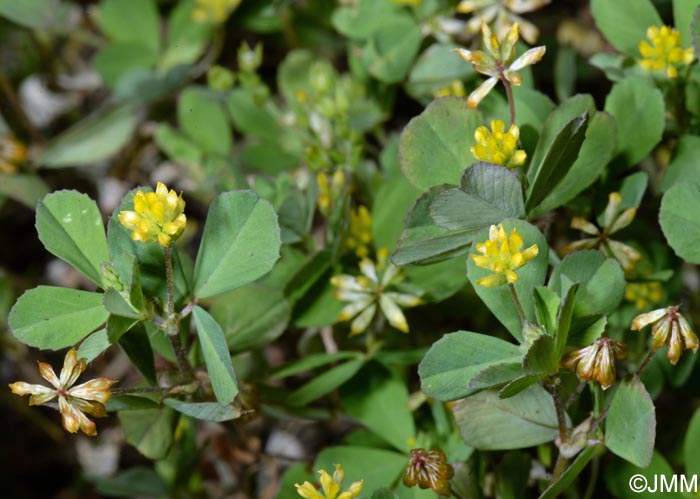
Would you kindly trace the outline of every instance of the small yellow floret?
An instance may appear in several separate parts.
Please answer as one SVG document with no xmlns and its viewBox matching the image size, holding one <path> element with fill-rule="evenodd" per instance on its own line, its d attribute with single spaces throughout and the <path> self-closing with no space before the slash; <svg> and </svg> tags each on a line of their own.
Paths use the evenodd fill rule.
<svg viewBox="0 0 700 499">
<path fill-rule="evenodd" d="M 518 282 L 518 275 L 515 271 L 527 263 L 538 255 L 538 247 L 535 243 L 522 252 L 523 240 L 516 228 L 508 235 L 504 227 L 500 223 L 498 226 L 492 225 L 489 232 L 489 239 L 482 243 L 477 243 L 475 247 L 478 253 L 470 256 L 478 267 L 490 270 L 494 273 L 477 280 L 476 284 L 486 287 L 493 287 L 507 283 L 512 284 Z"/>
<path fill-rule="evenodd" d="M 196 6 L 192 13 L 193 20 L 200 23 L 207 23 L 220 24 L 226 21 L 226 20 L 233 10 L 239 5 L 241 0 L 196 0 Z"/>
<path fill-rule="evenodd" d="M 505 128 L 505 123 L 500 120 L 492 120 L 490 130 L 485 126 L 481 126 L 476 129 L 474 136 L 477 144 L 473 147 L 470 150 L 476 159 L 512 168 L 518 167 L 524 164 L 527 156 L 524 150 L 517 149 L 519 134 L 519 130 L 517 126 L 513 124 L 506 133 Z"/>
<path fill-rule="evenodd" d="M 133 240 L 147 243 L 157 242 L 162 246 L 168 246 L 177 239 L 184 229 L 186 224 L 186 217 L 184 213 L 185 203 L 181 196 L 173 190 L 168 191 L 167 187 L 159 181 L 155 192 L 149 192 L 137 191 L 133 199 L 134 211 L 123 211 L 119 213 L 119 221 L 123 226 L 132 231 L 131 236 Z"/>
<path fill-rule="evenodd" d="M 639 61 L 640 66 L 645 69 L 651 71 L 665 71 L 668 78 L 674 78 L 678 76 L 678 69 L 689 64 L 694 57 L 692 48 L 683 49 L 682 44 L 681 35 L 679 31 L 664 25 L 660 27 L 652 26 L 647 29 L 647 37 L 649 41 L 645 40 L 641 41 L 639 45 L 639 51 L 642 57 Z"/>
</svg>

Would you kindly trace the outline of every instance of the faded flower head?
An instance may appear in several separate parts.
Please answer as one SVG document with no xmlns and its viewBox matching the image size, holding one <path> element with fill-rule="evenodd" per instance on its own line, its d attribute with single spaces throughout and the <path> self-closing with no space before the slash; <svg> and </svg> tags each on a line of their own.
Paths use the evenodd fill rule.
<svg viewBox="0 0 700 499">
<path fill-rule="evenodd" d="M 691 63 L 694 57 L 692 48 L 682 49 L 681 33 L 677 30 L 664 25 L 660 27 L 654 26 L 649 27 L 646 34 L 649 41 L 644 40 L 639 43 L 639 51 L 642 57 L 639 61 L 640 66 L 644 69 L 650 71 L 665 71 L 668 78 L 677 78 L 679 69 Z"/>
<path fill-rule="evenodd" d="M 521 24 L 522 38 L 530 44 L 534 44 L 539 36 L 539 31 L 536 26 L 518 15 L 536 10 L 548 4 L 551 0 L 462 0 L 457 7 L 457 13 L 473 14 L 467 25 L 467 29 L 472 33 L 478 33 L 482 21 L 491 26 L 498 36 L 502 37 L 506 34 L 513 23 Z"/>
<path fill-rule="evenodd" d="M 519 128 L 514 124 L 505 132 L 505 122 L 499 120 L 491 120 L 491 130 L 485 126 L 479 126 L 476 130 L 474 136 L 477 144 L 469 149 L 476 159 L 504 166 L 512 169 L 523 165 L 527 156 L 524 150 L 518 150 L 517 148 L 519 137 Z"/>
<path fill-rule="evenodd" d="M 102 417 L 106 416 L 104 405 L 110 398 L 110 386 L 117 382 L 106 378 L 97 378 L 77 386 L 73 386 L 79 377 L 85 370 L 87 366 L 85 359 L 77 359 L 77 350 L 71 349 L 65 356 L 64 365 L 58 378 L 51 366 L 46 363 L 38 363 L 41 376 L 53 386 L 53 388 L 19 381 L 8 385 L 13 393 L 22 396 L 30 394 L 29 405 L 43 405 L 58 397 L 58 404 L 64 428 L 71 433 L 76 433 L 79 429 L 88 436 L 97 435 L 95 423 L 87 417 L 86 413 L 94 417 Z"/>
<path fill-rule="evenodd" d="M 132 231 L 131 238 L 135 241 L 148 243 L 157 242 L 162 246 L 168 246 L 177 239 L 184 229 L 186 224 L 186 217 L 184 213 L 185 201 L 173 190 L 169 190 L 164 184 L 159 182 L 155 192 L 149 192 L 137 191 L 133 199 L 134 211 L 123 211 L 119 213 L 119 221 L 123 226 Z"/>
<path fill-rule="evenodd" d="M 344 476 L 344 472 L 341 465 L 335 464 L 335 471 L 331 477 L 325 470 L 319 470 L 321 490 L 318 490 L 314 485 L 307 481 L 301 485 L 295 484 L 298 494 L 305 499 L 355 499 L 361 492 L 364 484 L 364 480 L 354 482 L 344 491 L 340 493 Z"/>
<path fill-rule="evenodd" d="M 492 225 L 489 231 L 489 239 L 482 243 L 477 243 L 475 247 L 481 255 L 473 254 L 471 257 L 477 266 L 491 271 L 494 273 L 477 280 L 477 284 L 486 287 L 492 287 L 508 283 L 512 284 L 518 281 L 518 275 L 516 271 L 538 255 L 538 246 L 534 244 L 522 251 L 524 243 L 522 237 L 517 229 L 513 229 L 509 235 L 500 223 L 498 226 Z"/>
<path fill-rule="evenodd" d="M 632 282 L 626 285 L 624 296 L 626 300 L 634 303 L 636 308 L 641 311 L 646 309 L 651 305 L 658 303 L 663 297 L 661 283 L 658 281 L 648 281 L 646 282 Z"/>
<path fill-rule="evenodd" d="M 419 297 L 411 294 L 388 290 L 401 283 L 402 277 L 398 268 L 389 262 L 387 249 L 380 249 L 377 253 L 377 264 L 368 258 L 363 258 L 360 262 L 360 268 L 362 275 L 358 276 L 343 274 L 332 277 L 331 284 L 336 287 L 335 297 L 339 300 L 349 302 L 339 314 L 337 321 L 347 321 L 354 318 L 351 324 L 351 336 L 364 332 L 369 326 L 379 307 L 391 326 L 405 333 L 409 333 L 409 327 L 401 308 L 413 307 L 423 303 Z"/>
<path fill-rule="evenodd" d="M 700 344 L 688 321 L 678 312 L 679 305 L 659 309 L 639 315 L 634 318 L 631 326 L 632 330 L 640 331 L 648 325 L 652 325 L 652 349 L 656 350 L 668 344 L 667 357 L 673 366 L 678 362 L 683 350 L 687 349 L 696 352 Z"/>
<path fill-rule="evenodd" d="M 615 359 L 623 359 L 627 353 L 627 347 L 624 343 L 604 337 L 598 339 L 592 344 L 588 346 L 574 351 L 567 355 L 562 362 L 563 367 L 574 369 L 579 380 L 588 382 L 597 381 L 601 386 L 605 390 L 613 384 L 616 378 L 615 363 Z"/>
<path fill-rule="evenodd" d="M 196 0 L 196 6 L 192 13 L 192 17 L 196 22 L 218 24 L 225 22 L 229 15 L 237 8 L 241 1 L 242 0 Z"/>
<path fill-rule="evenodd" d="M 370 212 L 365 205 L 361 205 L 354 209 L 350 213 L 350 220 L 348 236 L 346 240 L 346 244 L 349 249 L 354 251 L 359 258 L 366 258 L 369 253 L 369 249 L 372 239 L 372 217 Z"/>
<path fill-rule="evenodd" d="M 317 203 L 318 207 L 322 214 L 328 216 L 334 200 L 341 196 L 343 192 L 345 184 L 345 175 L 342 168 L 338 168 L 331 174 L 320 172 L 317 175 L 318 194 Z"/>
<path fill-rule="evenodd" d="M 487 24 L 481 22 L 483 50 L 472 51 L 461 48 L 455 49 L 461 58 L 472 64 L 475 70 L 490 77 L 469 95 L 467 102 L 469 107 L 475 108 L 498 82 L 502 78 L 514 85 L 520 86 L 522 79 L 518 71 L 541 60 L 546 50 L 545 46 L 536 47 L 528 50 L 514 61 L 516 45 L 519 38 L 519 24 L 515 23 L 510 27 L 505 37 L 500 38 L 493 34 Z"/>
<path fill-rule="evenodd" d="M 17 170 L 17 164 L 24 163 L 27 159 L 27 151 L 25 145 L 10 135 L 5 135 L 0 137 L 0 173 L 9 174 L 15 173 Z"/>
<path fill-rule="evenodd" d="M 623 211 L 618 210 L 622 200 L 622 196 L 617 191 L 609 194 L 609 200 L 604 213 L 603 227 L 600 231 L 596 226 L 581 217 L 573 217 L 571 227 L 596 237 L 586 238 L 570 243 L 561 250 L 563 256 L 579 250 L 588 249 L 597 249 L 618 260 L 625 270 L 632 270 L 642 256 L 637 250 L 623 243 L 610 239 L 610 236 L 628 226 L 634 219 L 636 212 L 636 208 L 629 208 Z"/>
<path fill-rule="evenodd" d="M 450 480 L 454 474 L 453 468 L 447 461 L 445 453 L 440 448 L 435 448 L 429 451 L 421 448 L 411 450 L 410 458 L 403 476 L 403 482 L 406 487 L 413 487 L 417 485 L 422 489 L 430 488 L 437 494 L 448 497 L 452 495 L 450 484 Z"/>
</svg>

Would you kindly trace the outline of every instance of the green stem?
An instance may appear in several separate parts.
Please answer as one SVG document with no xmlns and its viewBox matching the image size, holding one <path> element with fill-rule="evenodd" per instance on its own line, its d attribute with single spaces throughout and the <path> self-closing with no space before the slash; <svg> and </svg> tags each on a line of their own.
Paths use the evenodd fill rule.
<svg viewBox="0 0 700 499">
<path fill-rule="evenodd" d="M 517 294 L 514 284 L 508 283 L 509 288 L 515 305 L 519 316 L 524 327 L 528 323 L 524 310 L 520 301 Z"/>
<path fill-rule="evenodd" d="M 168 392 L 172 389 L 167 387 L 151 386 L 146 387 L 138 387 L 116 388 L 110 389 L 111 395 L 115 396 L 119 396 L 131 394 L 142 393 L 164 393 Z"/>
<path fill-rule="evenodd" d="M 637 376 L 638 378 L 648 365 L 654 356 L 656 352 L 656 350 L 651 348 L 647 355 L 644 359 L 642 363 L 634 374 Z"/>
<path fill-rule="evenodd" d="M 165 324 L 165 332 L 168 339 L 175 354 L 179 370 L 181 375 L 184 380 L 188 380 L 192 379 L 191 367 L 187 359 L 187 354 L 180 338 L 180 333 L 179 329 L 180 319 L 179 315 L 175 313 L 174 288 L 174 283 L 172 261 L 172 250 L 171 246 L 165 246 L 165 260 L 168 300 L 167 303 L 167 318 Z"/>
<path fill-rule="evenodd" d="M 509 106 L 509 110 L 510 124 L 511 126 L 515 124 L 515 105 L 514 98 L 512 90 L 512 86 L 505 76 L 503 72 L 500 73 L 500 79 L 503 84 L 505 88 L 506 93 Z"/>
<path fill-rule="evenodd" d="M 556 386 L 551 382 L 546 382 L 543 384 L 552 397 L 556 410 L 559 432 L 559 436 L 561 444 L 565 444 L 568 440 L 568 429 L 566 423 L 565 411 L 560 394 Z"/>
</svg>

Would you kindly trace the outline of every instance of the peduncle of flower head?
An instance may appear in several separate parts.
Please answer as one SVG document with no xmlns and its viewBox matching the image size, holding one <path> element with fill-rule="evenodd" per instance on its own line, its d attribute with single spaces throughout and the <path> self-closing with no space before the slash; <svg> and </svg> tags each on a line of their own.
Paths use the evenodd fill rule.
<svg viewBox="0 0 700 499">
<path fill-rule="evenodd" d="M 499 80 L 503 80 L 505 85 L 514 85 L 519 86 L 523 81 L 518 71 L 541 60 L 546 50 L 545 45 L 529 49 L 514 61 L 516 46 L 519 36 L 519 24 L 515 23 L 510 27 L 506 35 L 500 39 L 492 33 L 487 24 L 481 22 L 483 50 L 472 51 L 462 48 L 455 49 L 461 58 L 472 64 L 475 70 L 490 77 L 468 96 L 467 102 L 469 107 L 475 108 L 493 88 Z"/>
<path fill-rule="evenodd" d="M 620 212 L 619 206 L 622 202 L 622 197 L 617 191 L 609 194 L 609 199 L 604 214 L 602 231 L 582 217 L 574 217 L 570 226 L 594 237 L 586 238 L 570 243 L 561 250 L 562 255 L 566 255 L 578 250 L 589 249 L 597 249 L 618 260 L 624 270 L 631 271 L 643 256 L 635 249 L 623 243 L 610 239 L 610 236 L 630 225 L 636 215 L 636 208 L 629 208 Z"/>
<path fill-rule="evenodd" d="M 58 397 L 58 407 L 62 417 L 62 424 L 67 431 L 75 433 L 79 430 L 90 437 L 97 434 L 95 423 L 87 417 L 86 413 L 94 417 L 103 417 L 107 415 L 104 406 L 111 396 L 110 387 L 117 382 L 106 378 L 97 378 L 77 386 L 73 386 L 79 377 L 85 370 L 87 366 L 85 359 L 78 359 L 76 349 L 71 349 L 65 356 L 64 365 L 58 378 L 52 367 L 46 363 L 39 363 L 39 371 L 42 377 L 52 385 L 51 387 L 18 381 L 9 385 L 13 393 L 21 396 L 30 395 L 29 405 L 43 405 Z"/>
<path fill-rule="evenodd" d="M 484 161 L 504 166 L 511 169 L 524 165 L 527 156 L 524 150 L 517 149 L 519 137 L 519 128 L 514 124 L 506 131 L 504 122 L 500 120 L 492 120 L 490 129 L 483 125 L 478 127 L 473 135 L 477 144 L 469 149 L 477 160 Z"/>
<path fill-rule="evenodd" d="M 676 78 L 678 75 L 678 70 L 690 64 L 694 60 L 693 48 L 682 49 L 681 33 L 677 30 L 664 25 L 660 27 L 652 26 L 648 28 L 646 34 L 648 40 L 644 40 L 639 43 L 639 51 L 642 57 L 639 61 L 639 65 L 644 69 L 650 71 L 664 71 L 669 78 Z"/>
<path fill-rule="evenodd" d="M 155 192 L 137 191 L 133 199 L 134 211 L 123 211 L 119 213 L 119 221 L 123 226 L 132 231 L 131 237 L 133 240 L 147 243 L 156 242 L 165 247 L 173 243 L 182 233 L 186 224 L 186 217 L 184 213 L 185 203 L 180 194 L 179 197 L 174 190 L 170 190 L 163 184 L 159 182 Z"/>
<path fill-rule="evenodd" d="M 337 288 L 334 294 L 337 299 L 348 303 L 342 310 L 336 320 L 343 322 L 353 319 L 351 325 L 351 336 L 364 332 L 370 325 L 379 308 L 391 326 L 405 333 L 409 333 L 409 326 L 401 308 L 408 308 L 423 304 L 421 298 L 413 294 L 397 291 L 396 286 L 403 280 L 399 269 L 388 261 L 388 252 L 385 248 L 377 251 L 377 263 L 365 257 L 360 262 L 360 270 L 363 275 L 355 276 L 345 274 L 333 276 L 330 283 Z"/>
<path fill-rule="evenodd" d="M 523 250 L 524 241 L 518 231 L 514 228 L 509 235 L 501 223 L 497 226 L 491 225 L 489 232 L 489 239 L 481 243 L 476 243 L 475 248 L 479 254 L 472 254 L 471 258 L 478 267 L 492 271 L 493 273 L 477 280 L 476 284 L 486 287 L 495 287 L 506 283 L 513 284 L 519 280 L 516 271 L 538 255 L 539 250 L 536 243 Z"/>
<path fill-rule="evenodd" d="M 314 485 L 307 481 L 300 485 L 295 483 L 296 491 L 300 496 L 306 499 L 353 499 L 359 496 L 363 488 L 364 480 L 353 482 L 345 491 L 340 492 L 344 478 L 344 472 L 341 464 L 335 464 L 335 470 L 332 476 L 325 470 L 319 470 L 320 491 Z"/>
<path fill-rule="evenodd" d="M 196 6 L 192 12 L 192 16 L 193 20 L 199 23 L 221 24 L 225 22 L 230 14 L 237 8 L 241 1 L 242 0 L 196 0 Z"/>
<path fill-rule="evenodd" d="M 681 306 L 677 305 L 659 309 L 639 315 L 634 318 L 631 326 L 632 330 L 640 331 L 648 325 L 652 325 L 652 349 L 657 350 L 668 344 L 667 358 L 674 366 L 679 360 L 683 350 L 687 349 L 697 353 L 700 343 L 689 323 L 677 310 Z"/>
<path fill-rule="evenodd" d="M 359 259 L 366 258 L 369 254 L 369 248 L 372 241 L 372 217 L 370 212 L 365 205 L 361 205 L 354 209 L 350 213 L 350 220 L 348 232 L 348 236 L 346 242 L 348 249 L 353 250 Z"/>
<path fill-rule="evenodd" d="M 473 34 L 479 31 L 481 22 L 491 25 L 494 31 L 501 37 L 505 36 L 510 27 L 514 23 L 520 24 L 523 39 L 530 44 L 534 44 L 539 36 L 539 31 L 536 26 L 519 15 L 536 10 L 548 4 L 551 0 L 462 0 L 457 7 L 457 12 L 464 14 L 473 14 L 467 25 L 467 30 Z"/>
<path fill-rule="evenodd" d="M 604 337 L 598 339 L 592 344 L 586 347 L 574 351 L 567 355 L 562 362 L 563 367 L 574 369 L 579 380 L 589 382 L 597 381 L 604 390 L 608 389 L 614 382 L 616 378 L 615 359 L 623 359 L 627 353 L 627 347 L 624 343 Z"/>
<path fill-rule="evenodd" d="M 411 450 L 410 458 L 405 470 L 403 477 L 403 482 L 406 487 L 413 487 L 417 485 L 422 489 L 431 489 L 441 496 L 450 497 L 452 493 L 450 484 L 450 480 L 454 474 L 453 468 L 447 461 L 445 453 L 440 448 L 435 448 L 429 451 L 421 448 Z"/>
</svg>

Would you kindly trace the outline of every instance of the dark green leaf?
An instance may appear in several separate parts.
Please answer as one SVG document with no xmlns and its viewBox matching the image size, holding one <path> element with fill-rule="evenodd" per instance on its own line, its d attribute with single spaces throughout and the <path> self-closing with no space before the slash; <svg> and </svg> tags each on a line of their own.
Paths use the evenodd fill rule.
<svg viewBox="0 0 700 499">
<path fill-rule="evenodd" d="M 524 216 L 525 212 L 523 203 L 522 188 L 516 175 L 507 169 L 500 166 L 482 162 L 478 162 L 472 165 L 463 173 L 460 189 L 449 189 L 439 194 L 430 205 L 431 218 L 440 226 L 450 230 L 469 231 L 478 230 L 500 222 L 507 218 L 519 218 Z"/>
<path fill-rule="evenodd" d="M 700 219 L 694 215 L 700 211 L 700 184 L 687 182 L 682 182 L 676 184 L 667 191 L 662 200 L 659 217 L 661 227 L 668 243 L 678 256 L 691 263 L 700 263 Z"/>
<path fill-rule="evenodd" d="M 623 156 L 628 167 L 634 165 L 646 157 L 661 140 L 665 124 L 665 107 L 663 95 L 650 79 L 640 77 L 629 77 L 615 84 L 606 99 L 605 110 L 615 118 L 617 129 L 617 154 Z M 644 3 L 648 0 L 641 0 L 640 4 Z"/>
<path fill-rule="evenodd" d="M 297 407 L 305 405 L 329 393 L 337 388 L 353 377 L 362 367 L 365 362 L 365 358 L 356 358 L 334 367 L 316 376 L 310 381 L 290 394 L 288 398 L 290 404 Z"/>
<path fill-rule="evenodd" d="M 511 398 L 501 399 L 495 391 L 483 391 L 457 402 L 453 409 L 456 422 L 465 443 L 480 450 L 503 450 L 530 447 L 551 441 L 557 436 L 558 428 L 555 406 L 550 396 L 542 387 L 533 386 Z"/>
<path fill-rule="evenodd" d="M 460 331 L 445 336 L 433 344 L 419 366 L 418 372 L 421 379 L 421 388 L 424 393 L 441 401 L 455 400 L 469 395 L 477 390 L 470 388 L 470 381 L 480 373 L 491 366 L 512 363 L 519 363 L 522 358 L 522 353 L 518 346 L 495 337 L 471 332 Z"/>
<path fill-rule="evenodd" d="M 201 348 L 214 392 L 218 401 L 222 404 L 230 404 L 238 392 L 236 377 L 231 362 L 231 358 L 223 331 L 211 315 L 199 306 L 194 306 L 193 315 Z"/>
<path fill-rule="evenodd" d="M 166 456 L 173 442 L 177 413 L 168 407 L 154 409 L 128 410 L 119 412 L 119 417 L 126 441 L 150 459 L 161 459 Z"/>
<path fill-rule="evenodd" d="M 56 350 L 73 346 L 105 322 L 108 315 L 102 304 L 102 294 L 58 287 L 40 286 L 24 293 L 15 304 L 10 313 L 8 323 L 14 335 L 23 343 L 39 348 Z"/>
<path fill-rule="evenodd" d="M 463 99 L 455 97 L 444 97 L 434 101 L 418 116 L 411 120 L 402 133 L 399 146 L 399 155 L 402 169 L 412 184 L 422 190 L 445 183 L 457 184 L 464 169 L 471 163 L 469 149 L 476 144 L 472 134 L 482 121 L 478 112 L 467 108 Z"/>
<path fill-rule="evenodd" d="M 635 58 L 639 58 L 639 42 L 646 39 L 646 29 L 651 26 L 659 26 L 663 24 L 661 19 L 650 0 L 591 0 L 591 10 L 597 26 L 606 38 L 616 49 Z"/>
<path fill-rule="evenodd" d="M 281 241 L 277 217 L 269 202 L 261 199 L 251 191 L 231 191 L 218 196 L 210 206 L 194 271 L 194 293 L 197 298 L 208 298 L 244 285 L 268 273 L 279 258 Z"/>
<path fill-rule="evenodd" d="M 37 205 L 36 220 L 37 231 L 40 239 L 48 251 L 72 265 L 96 284 L 101 285 L 101 265 L 109 260 L 106 237 L 102 217 L 95 202 L 86 195 L 73 191 L 58 191 L 48 195 Z"/>
<path fill-rule="evenodd" d="M 558 372 L 558 363 L 559 357 L 557 354 L 554 339 L 550 335 L 543 334 L 534 341 L 523 358 L 523 368 L 526 373 L 532 376 L 536 376 L 552 374 Z"/>
<path fill-rule="evenodd" d="M 196 419 L 214 422 L 219 422 L 228 421 L 240 417 L 242 411 L 231 405 L 212 402 L 189 403 L 173 398 L 166 398 L 163 403 L 181 413 Z"/>
<path fill-rule="evenodd" d="M 539 499 L 554 499 L 564 492 L 569 489 L 585 468 L 590 461 L 600 450 L 600 446 L 591 446 L 585 448 L 566 469 L 559 477 L 554 480 L 540 496 Z"/>
<path fill-rule="evenodd" d="M 557 135 L 543 159 L 541 164 L 535 166 L 535 172 L 533 181 L 528 191 L 525 207 L 528 211 L 538 206 L 565 177 L 577 159 L 586 134 L 589 120 L 589 114 L 586 110 L 582 115 L 568 122 Z"/>
<path fill-rule="evenodd" d="M 617 455 L 627 460 L 636 466 L 645 467 L 651 463 L 654 450 L 656 431 L 656 421 L 654 405 L 644 385 L 636 375 L 621 382 L 614 395 L 606 420 L 605 444 L 607 448 Z"/>
</svg>

